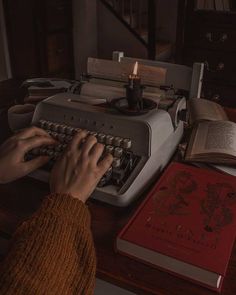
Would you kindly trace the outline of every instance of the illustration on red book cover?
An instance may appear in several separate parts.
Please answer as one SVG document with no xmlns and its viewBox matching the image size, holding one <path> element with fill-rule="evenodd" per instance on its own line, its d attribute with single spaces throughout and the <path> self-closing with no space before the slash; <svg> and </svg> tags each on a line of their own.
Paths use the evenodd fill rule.
<svg viewBox="0 0 236 295">
<path fill-rule="evenodd" d="M 159 183 L 151 194 L 148 200 L 139 212 L 131 226 L 126 229 L 123 238 L 134 242 L 147 248 L 160 251 L 161 253 L 175 257 L 182 257 L 182 261 L 188 261 L 196 265 L 221 272 L 230 254 L 230 248 L 234 240 L 236 223 L 235 217 L 236 209 L 236 188 L 235 183 L 218 174 L 209 174 L 206 169 L 204 173 L 198 173 L 197 168 L 187 168 L 180 166 L 172 168 Z M 214 251 L 221 253 L 221 255 L 217 255 L 217 259 L 211 259 L 215 255 Z"/>
<path fill-rule="evenodd" d="M 174 215 L 184 215 L 189 214 L 189 210 L 186 210 L 192 197 L 193 197 L 192 192 L 197 189 L 197 184 L 192 178 L 190 174 L 184 171 L 180 171 L 169 181 L 168 187 L 162 185 L 153 197 L 154 205 L 154 210 L 151 214 L 162 216 Z M 151 215 L 149 220 L 151 220 Z"/>
<path fill-rule="evenodd" d="M 236 204 L 236 193 L 234 189 L 230 184 L 226 183 L 218 183 L 214 184 L 207 184 L 206 198 L 201 202 L 201 208 L 203 213 L 205 217 L 203 221 L 204 223 L 204 229 L 209 232 L 218 232 L 225 226 L 232 222 L 233 218 L 233 213 L 231 207 Z"/>
<path fill-rule="evenodd" d="M 155 215 L 161 216 L 176 215 L 186 215 L 191 213 L 188 208 L 194 195 L 192 193 L 198 190 L 198 186 L 192 175 L 185 171 L 179 171 L 170 180 L 168 186 L 161 186 L 157 192 L 153 195 L 154 210 L 150 212 L 150 215 L 147 220 L 149 224 Z M 212 184 L 208 183 L 205 193 L 205 198 L 202 199 L 199 204 L 201 208 L 201 212 L 203 215 L 203 229 L 208 232 L 218 232 L 226 225 L 232 222 L 233 214 L 231 207 L 236 204 L 236 193 L 233 187 L 227 183 L 220 183 Z M 181 225 L 177 228 L 180 229 Z"/>
</svg>

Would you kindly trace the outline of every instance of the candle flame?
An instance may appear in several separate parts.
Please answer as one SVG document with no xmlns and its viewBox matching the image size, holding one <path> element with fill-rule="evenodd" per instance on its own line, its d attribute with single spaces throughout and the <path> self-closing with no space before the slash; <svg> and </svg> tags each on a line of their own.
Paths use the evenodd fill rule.
<svg viewBox="0 0 236 295">
<path fill-rule="evenodd" d="M 133 75 L 137 76 L 138 70 L 138 63 L 137 60 L 134 66 L 133 73 Z"/>
</svg>

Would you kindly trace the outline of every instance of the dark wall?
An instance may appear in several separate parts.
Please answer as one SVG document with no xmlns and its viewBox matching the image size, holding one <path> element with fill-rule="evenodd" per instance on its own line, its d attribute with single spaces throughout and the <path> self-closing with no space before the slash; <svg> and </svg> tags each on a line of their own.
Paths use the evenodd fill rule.
<svg viewBox="0 0 236 295">
<path fill-rule="evenodd" d="M 178 10 L 178 0 L 158 0 L 157 3 L 157 38 L 158 40 L 162 40 L 169 41 L 175 43 L 176 39 L 177 20 Z"/>
<path fill-rule="evenodd" d="M 81 73 L 86 71 L 86 65 L 88 56 L 111 59 L 113 51 L 124 51 L 126 56 L 145 58 L 147 57 L 147 51 L 144 45 L 134 37 L 124 25 L 111 13 L 107 9 L 100 1 L 82 0 L 73 0 L 74 30 L 74 53 L 76 77 L 78 78 Z"/>
<path fill-rule="evenodd" d="M 122 24 L 99 0 L 98 2 L 98 24 L 97 28 L 98 32 L 98 56 L 101 58 L 111 59 L 113 51 L 124 51 L 126 56 L 134 57 L 147 58 L 147 50 L 145 46 Z"/>
<path fill-rule="evenodd" d="M 80 74 L 86 71 L 87 58 L 91 56 L 92 57 L 97 57 L 97 1 L 93 0 L 94 1 L 88 0 L 73 0 L 73 11 L 74 23 L 73 27 L 74 29 L 73 36 L 74 34 L 74 52 L 75 68 L 76 78 L 79 78 Z"/>
<path fill-rule="evenodd" d="M 6 54 L 7 46 L 5 43 L 6 39 L 5 41 L 6 34 L 5 36 L 5 27 L 4 16 L 3 11 L 2 0 L 0 0 L 0 81 L 8 78 L 7 67 L 7 58 Z"/>
</svg>

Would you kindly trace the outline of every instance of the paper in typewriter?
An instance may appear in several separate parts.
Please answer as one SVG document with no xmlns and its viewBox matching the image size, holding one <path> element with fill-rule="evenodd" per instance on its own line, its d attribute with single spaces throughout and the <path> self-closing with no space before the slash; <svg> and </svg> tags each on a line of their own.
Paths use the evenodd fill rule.
<svg viewBox="0 0 236 295">
<path fill-rule="evenodd" d="M 95 98 L 97 98 L 99 103 L 104 103 L 113 99 L 126 96 L 126 93 L 124 85 L 127 84 L 129 74 L 132 73 L 133 67 L 133 63 L 120 63 L 115 61 L 103 60 L 99 59 L 89 58 L 88 61 L 88 73 L 92 78 L 88 82 L 84 82 L 81 87 L 80 92 L 81 95 L 84 96 L 92 97 L 92 100 L 88 98 L 86 102 L 90 101 L 93 103 Z M 151 99 L 157 103 L 158 106 L 161 100 L 162 101 L 166 99 L 165 91 L 161 90 L 159 86 L 165 84 L 166 74 L 166 69 L 155 67 L 149 66 L 139 65 L 139 74 L 141 78 L 142 84 L 145 85 L 143 96 L 145 98 Z M 172 100 L 169 102 L 172 103 Z"/>
</svg>

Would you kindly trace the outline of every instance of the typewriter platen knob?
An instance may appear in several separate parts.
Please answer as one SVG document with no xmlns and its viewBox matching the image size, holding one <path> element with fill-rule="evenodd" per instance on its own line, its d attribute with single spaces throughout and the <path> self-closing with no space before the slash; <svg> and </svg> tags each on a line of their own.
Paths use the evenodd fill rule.
<svg viewBox="0 0 236 295">
<path fill-rule="evenodd" d="M 122 144 L 123 148 L 128 149 L 130 149 L 132 144 L 132 143 L 130 139 L 124 139 Z"/>
</svg>

